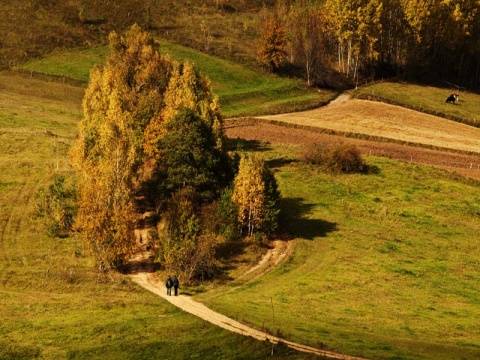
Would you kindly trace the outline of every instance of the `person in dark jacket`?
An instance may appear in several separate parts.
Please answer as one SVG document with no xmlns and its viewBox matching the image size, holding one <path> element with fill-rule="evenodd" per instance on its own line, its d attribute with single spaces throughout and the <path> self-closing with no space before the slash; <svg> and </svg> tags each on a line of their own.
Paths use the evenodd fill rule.
<svg viewBox="0 0 480 360">
<path fill-rule="evenodd" d="M 166 282 L 167 294 L 169 296 L 171 296 L 171 288 L 173 287 L 174 283 L 171 277 L 169 275 L 168 278 Z"/>
<path fill-rule="evenodd" d="M 177 277 L 178 276 L 174 276 L 173 281 L 174 293 L 176 297 L 178 295 L 179 281 Z"/>
</svg>

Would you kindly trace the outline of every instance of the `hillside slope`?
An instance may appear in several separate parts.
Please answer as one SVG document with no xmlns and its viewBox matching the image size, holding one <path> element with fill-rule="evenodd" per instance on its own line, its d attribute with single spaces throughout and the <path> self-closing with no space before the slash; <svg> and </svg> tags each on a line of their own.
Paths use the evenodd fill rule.
<svg viewBox="0 0 480 360">
<path fill-rule="evenodd" d="M 327 136 L 315 132 L 261 124 L 262 128 L 236 121 L 227 123 L 227 135 L 232 139 L 258 139 L 268 135 L 270 144 L 244 141 L 268 157 L 282 188 L 285 208 L 290 214 L 290 231 L 299 245 L 291 259 L 269 275 L 232 292 L 233 303 L 219 291 L 215 304 L 259 327 L 269 318 L 274 302 L 276 325 L 269 330 L 288 331 L 286 335 L 316 345 L 322 342 L 339 349 L 354 348 L 350 353 L 374 353 L 376 358 L 391 358 L 398 347 L 415 355 L 402 357 L 418 360 L 416 350 L 436 354 L 465 354 L 465 358 L 478 358 L 478 324 L 469 320 L 478 318 L 478 198 L 478 187 L 454 176 L 401 162 L 373 159 L 373 163 L 380 168 L 379 173 L 369 176 L 325 176 L 296 162 L 286 139 L 302 145 L 317 136 Z M 88 258 L 77 241 L 70 239 L 51 239 L 46 236 L 39 219 L 34 217 L 35 191 L 50 176 L 60 169 L 69 174 L 67 147 L 75 137 L 77 123 L 80 117 L 83 88 L 16 75 L 2 74 L 0 100 L 2 151 L 0 190 L 3 201 L 0 208 L 1 252 L 0 264 L 3 301 L 0 312 L 4 319 L 0 349 L 31 350 L 32 357 L 57 358 L 75 356 L 112 358 L 112 353 L 120 357 L 128 343 L 131 355 L 148 357 L 147 351 L 165 356 L 175 349 L 179 358 L 189 353 L 188 349 L 181 352 L 167 335 L 173 332 L 182 338 L 181 346 L 202 347 L 202 357 L 227 347 L 226 341 L 205 342 L 196 335 L 212 338 L 217 332 L 199 321 L 159 304 L 157 300 L 122 279 L 113 279 L 107 284 L 98 283 Z M 238 348 L 246 349 L 245 341 L 228 336 L 233 350 L 222 353 L 231 358 Z M 378 150 L 379 155 L 393 144 L 363 141 L 368 156 L 368 147 Z M 251 345 L 243 356 L 262 353 Z M 351 141 L 340 136 L 328 136 L 333 141 Z M 298 282 L 292 292 L 291 278 Z M 393 151 L 386 157 L 396 158 Z M 164 336 L 159 346 L 158 335 Z"/>
<path fill-rule="evenodd" d="M 426 147 L 480 154 L 480 129 L 435 116 L 393 105 L 365 100 L 352 99 L 347 101 L 333 102 L 328 106 L 308 111 L 260 117 L 262 119 L 277 121 L 298 125 L 316 127 L 351 136 L 356 135 L 377 139 L 384 139 L 399 143 L 418 144 Z"/>
</svg>

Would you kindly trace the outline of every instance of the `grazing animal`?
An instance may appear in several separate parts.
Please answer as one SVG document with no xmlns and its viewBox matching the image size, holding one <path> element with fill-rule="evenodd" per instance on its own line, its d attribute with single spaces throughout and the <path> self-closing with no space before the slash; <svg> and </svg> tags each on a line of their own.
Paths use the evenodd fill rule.
<svg viewBox="0 0 480 360">
<path fill-rule="evenodd" d="M 459 94 L 457 93 L 453 93 L 446 99 L 446 103 L 456 103 L 458 102 Z"/>
</svg>

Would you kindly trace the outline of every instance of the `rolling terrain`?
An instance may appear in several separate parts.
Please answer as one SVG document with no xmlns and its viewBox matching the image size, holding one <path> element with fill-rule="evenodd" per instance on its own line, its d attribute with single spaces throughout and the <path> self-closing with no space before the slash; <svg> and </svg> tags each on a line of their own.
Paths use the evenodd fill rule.
<svg viewBox="0 0 480 360">
<path fill-rule="evenodd" d="M 433 128 L 422 121 L 424 114 L 408 111 L 388 131 L 389 135 L 359 131 L 342 133 L 349 125 L 336 130 L 316 123 L 299 124 L 264 120 L 235 119 L 226 121 L 226 134 L 238 148 L 261 153 L 275 172 L 282 194 L 287 237 L 294 249 L 291 255 L 262 277 L 241 277 L 253 263 L 242 260 L 241 254 L 224 261 L 231 281 L 210 285 L 215 290 L 185 289 L 210 307 L 239 321 L 302 344 L 375 359 L 475 359 L 479 354 L 478 303 L 478 220 L 480 196 L 478 190 L 478 161 L 474 150 L 461 148 L 465 138 L 464 125 L 450 121 L 452 139 L 438 144 L 420 141 Z M 270 349 L 205 326 L 202 322 L 175 310 L 118 275 L 105 283 L 98 282 L 90 259 L 75 238 L 51 239 L 46 236 L 40 220 L 35 217 L 35 194 L 39 185 L 58 172 L 70 176 L 67 151 L 76 134 L 76 125 L 80 116 L 84 86 L 3 72 L 0 99 L 2 149 L 1 178 L 2 279 L 4 300 L 0 313 L 6 320 L 2 332 L 3 358 L 122 357 L 127 341 L 131 346 L 130 353 L 146 359 L 151 354 L 164 356 L 174 350 L 178 359 L 192 355 L 188 347 L 179 346 L 165 335 L 173 329 L 182 344 L 194 343 L 200 354 L 228 358 L 265 358 Z M 301 147 L 317 141 L 355 143 L 375 170 L 374 174 L 344 176 L 323 174 L 299 161 Z M 373 113 L 368 119 L 381 127 L 385 104 L 356 100 L 338 101 L 316 112 L 329 111 L 335 107 L 353 120 L 359 114 L 348 106 L 365 104 L 366 111 Z M 280 348 L 278 358 L 305 358 L 309 356 Z M 403 124 L 413 138 L 396 138 L 402 131 Z M 237 115 L 234 95 L 228 114 Z M 100 346 L 105 339 L 117 339 L 108 345 Z M 242 344 L 243 354 L 235 354 L 237 345 Z M 184 328 L 195 328 L 189 335 L 184 333 Z M 402 113 L 404 109 L 394 108 L 392 114 Z M 198 335 L 211 341 L 204 345 Z M 257 108 L 253 113 L 262 114 L 266 110 Z M 435 118 L 434 123 L 443 124 L 444 119 Z M 408 125 L 409 117 L 415 117 L 415 121 Z"/>
<path fill-rule="evenodd" d="M 105 278 L 98 277 L 92 258 L 73 234 L 64 238 L 49 238 L 43 219 L 38 216 L 38 191 L 58 176 L 75 181 L 68 154 L 82 116 L 82 100 L 91 67 L 105 59 L 109 31 L 121 31 L 136 22 L 159 37 L 162 53 L 193 62 L 211 80 L 222 106 L 230 148 L 260 153 L 274 172 L 282 195 L 282 232 L 278 241 L 289 251 L 278 261 L 264 263 L 265 272 L 258 261 L 273 248 L 234 243 L 230 253 L 219 258 L 222 277 L 191 287 L 182 287 L 181 292 L 224 315 L 259 331 L 331 353 L 385 360 L 480 360 L 480 241 L 480 207 L 478 129 L 479 95 L 462 90 L 458 105 L 445 105 L 445 96 L 459 89 L 442 82 L 446 88 L 389 81 L 364 85 L 326 107 L 320 107 L 338 96 L 332 89 L 311 90 L 301 81 L 259 72 L 254 42 L 258 35 L 257 13 L 264 2 L 249 0 L 227 3 L 219 0 L 162 2 L 135 0 L 124 2 L 90 0 L 82 1 L 11 0 L 0 3 L 4 20 L 0 24 L 0 69 L 13 70 L 0 73 L 0 298 L 0 359 L 240 359 L 317 359 L 321 357 L 226 331 L 185 312 L 139 286 L 127 276 L 114 272 Z M 372 170 L 370 174 L 326 174 L 302 161 L 302 150 L 315 142 L 355 144 Z M 359 99 L 381 100 L 397 106 L 368 101 Z M 154 273 L 161 285 L 165 274 Z"/>
<path fill-rule="evenodd" d="M 386 141 L 416 145 L 438 149 L 480 154 L 480 129 L 449 120 L 393 105 L 365 100 L 352 99 L 348 100 L 334 101 L 327 106 L 308 111 L 294 113 L 259 117 L 263 119 L 272 120 L 297 125 L 323 128 L 339 134 L 358 134 L 370 139 L 382 139 Z M 442 102 L 438 101 L 440 106 L 445 106 Z"/>
<path fill-rule="evenodd" d="M 52 178 L 63 176 L 72 181 L 73 175 L 67 152 L 77 134 L 77 125 L 82 115 L 81 104 L 85 87 L 2 71 L 0 75 L 0 294 L 0 304 L 0 356 L 1 360 L 36 359 L 149 359 L 159 357 L 179 360 L 191 357 L 229 359 L 264 359 L 271 351 L 271 345 L 227 332 L 179 310 L 134 284 L 125 276 L 113 273 L 103 279 L 98 277 L 92 259 L 75 237 L 53 238 L 48 236 L 43 219 L 37 215 L 38 189 L 51 183 Z M 305 355 L 281 346 L 275 346 L 275 359 L 305 359 Z"/>
</svg>

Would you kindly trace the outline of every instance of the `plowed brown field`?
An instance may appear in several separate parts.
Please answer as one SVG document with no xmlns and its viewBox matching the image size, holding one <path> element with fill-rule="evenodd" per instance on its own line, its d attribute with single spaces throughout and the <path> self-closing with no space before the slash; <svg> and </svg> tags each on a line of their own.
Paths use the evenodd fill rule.
<svg viewBox="0 0 480 360">
<path fill-rule="evenodd" d="M 396 106 L 371 101 L 351 99 L 347 96 L 343 95 L 326 107 L 304 112 L 260 117 L 260 121 L 251 120 L 230 120 L 225 122 L 226 135 L 230 138 L 240 138 L 248 140 L 257 140 L 277 144 L 306 144 L 316 142 L 340 142 L 356 145 L 364 155 L 384 156 L 423 165 L 428 165 L 445 169 L 480 181 L 480 129 L 449 120 Z M 371 138 L 376 140 L 363 140 L 355 137 Z M 308 128 L 292 128 L 293 124 Z M 278 126 L 279 122 L 287 126 Z M 329 135 L 333 132 L 339 135 Z"/>
</svg>

